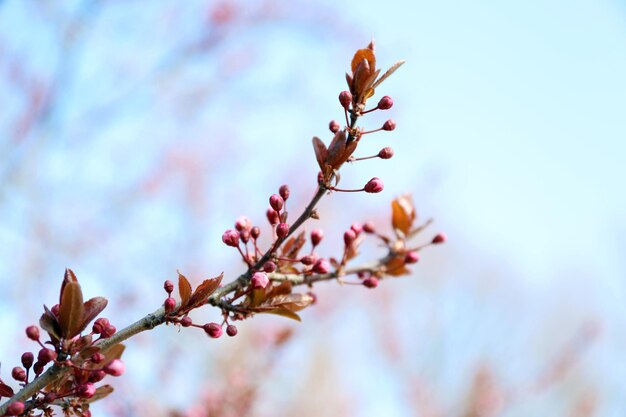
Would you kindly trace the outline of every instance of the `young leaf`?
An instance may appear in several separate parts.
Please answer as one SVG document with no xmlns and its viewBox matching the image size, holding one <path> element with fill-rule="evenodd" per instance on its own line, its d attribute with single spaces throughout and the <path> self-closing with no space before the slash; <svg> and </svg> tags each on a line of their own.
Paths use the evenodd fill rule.
<svg viewBox="0 0 626 417">
<path fill-rule="evenodd" d="M 106 365 L 115 359 L 120 359 L 125 349 L 125 345 L 119 343 L 112 346 L 105 350 L 100 351 L 105 357 L 104 362 L 103 360 L 102 365 Z"/>
<path fill-rule="evenodd" d="M 11 397 L 15 394 L 14 393 L 13 389 L 9 386 L 5 384 L 0 382 L 0 397 Z"/>
<path fill-rule="evenodd" d="M 79 333 L 87 327 L 91 321 L 101 313 L 107 305 L 108 303 L 107 299 L 103 297 L 95 297 L 84 303 L 84 313 L 80 327 Z"/>
<path fill-rule="evenodd" d="M 301 319 L 299 315 L 285 308 L 281 307 L 277 307 L 275 308 L 271 308 L 266 310 L 258 311 L 258 313 L 262 313 L 273 314 L 279 315 L 285 317 L 301 322 Z"/>
<path fill-rule="evenodd" d="M 179 279 L 178 284 L 180 299 L 181 297 L 181 307 L 185 307 L 190 299 L 192 293 L 192 289 L 190 284 L 186 277 L 179 272 L 178 271 Z"/>
<path fill-rule="evenodd" d="M 44 329 L 50 336 L 53 340 L 53 342 L 61 339 L 61 329 L 57 319 L 55 315 L 44 305 L 44 309 L 45 311 L 40 318 L 39 323 L 42 329 Z"/>
<path fill-rule="evenodd" d="M 409 195 L 402 195 L 392 201 L 392 224 L 394 229 L 401 231 L 404 236 L 408 235 L 416 216 L 416 213 L 413 204 Z"/>
<path fill-rule="evenodd" d="M 317 161 L 319 165 L 322 172 L 325 172 L 326 160 L 328 154 L 328 150 L 322 140 L 317 137 L 313 137 L 312 141 Z"/>
<path fill-rule="evenodd" d="M 301 249 L 306 243 L 307 239 L 306 238 L 305 231 L 301 231 L 298 235 L 289 239 L 289 241 L 284 244 L 282 250 L 283 256 L 293 259 L 297 258 L 298 254 Z"/>
<path fill-rule="evenodd" d="M 404 265 L 406 265 L 404 256 L 397 256 L 389 260 L 385 265 L 385 274 L 392 276 L 398 276 L 410 274 L 411 271 Z"/>
<path fill-rule="evenodd" d="M 81 331 L 81 325 L 83 321 L 84 313 L 84 308 L 82 291 L 80 285 L 77 281 L 71 281 L 66 283 L 61 296 L 61 302 L 59 308 L 59 322 L 61 329 L 62 336 L 66 339 L 71 339 Z"/>
<path fill-rule="evenodd" d="M 76 276 L 72 270 L 68 268 L 65 269 L 64 277 L 60 291 L 59 300 L 59 304 L 61 303 L 62 299 L 63 292 L 66 285 L 71 282 L 78 282 Z"/>
<path fill-rule="evenodd" d="M 335 169 L 338 169 L 341 165 L 341 160 L 345 152 L 346 146 L 346 135 L 344 130 L 339 130 L 335 135 L 329 146 L 328 151 L 326 163 L 330 165 Z"/>
<path fill-rule="evenodd" d="M 206 303 L 208 298 L 219 286 L 223 277 L 223 272 L 219 276 L 214 278 L 205 280 L 198 286 L 189 300 L 188 307 L 192 309 L 200 306 Z"/>
<path fill-rule="evenodd" d="M 395 72 L 395 71 L 407 61 L 401 60 L 392 65 L 392 67 L 387 70 L 372 86 L 374 89 L 379 85 L 387 78 Z"/>
<path fill-rule="evenodd" d="M 92 403 L 98 400 L 100 400 L 106 397 L 114 391 L 113 387 L 109 385 L 104 385 L 97 388 L 94 395 L 90 398 L 85 400 L 81 400 L 85 403 Z"/>
<path fill-rule="evenodd" d="M 351 67 L 353 74 L 356 73 L 358 67 L 364 59 L 370 69 L 375 70 L 376 66 L 376 60 L 375 55 L 373 50 L 368 48 L 357 50 L 353 58 L 351 63 Z"/>
</svg>

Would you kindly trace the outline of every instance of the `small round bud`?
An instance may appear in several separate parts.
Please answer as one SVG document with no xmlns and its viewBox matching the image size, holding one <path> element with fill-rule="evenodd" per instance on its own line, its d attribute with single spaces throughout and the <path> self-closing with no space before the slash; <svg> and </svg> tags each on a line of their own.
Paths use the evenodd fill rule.
<svg viewBox="0 0 626 417">
<path fill-rule="evenodd" d="M 279 214 L 271 207 L 267 209 L 266 216 L 268 220 L 268 221 L 271 225 L 275 225 L 279 223 L 280 219 Z"/>
<path fill-rule="evenodd" d="M 222 238 L 223 243 L 224 243 L 228 246 L 234 247 L 238 247 L 239 245 L 239 238 L 240 240 L 239 234 L 236 230 L 230 229 L 223 233 Z"/>
<path fill-rule="evenodd" d="M 321 258 L 316 261 L 312 269 L 315 273 L 321 274 L 325 274 L 329 272 L 331 267 L 329 263 L 326 259 Z"/>
<path fill-rule="evenodd" d="M 46 348 L 42 348 L 38 353 L 38 362 L 40 362 L 44 365 L 56 359 L 57 355 L 57 353 L 53 350 Z"/>
<path fill-rule="evenodd" d="M 57 399 L 57 395 L 55 392 L 49 391 L 51 392 L 48 392 L 44 395 L 43 400 L 44 403 L 50 403 L 56 400 Z"/>
<path fill-rule="evenodd" d="M 350 245 L 356 240 L 357 236 L 355 232 L 351 229 L 349 229 L 344 233 L 344 237 L 343 235 L 345 245 L 348 246 Z"/>
<path fill-rule="evenodd" d="M 100 334 L 102 338 L 108 338 L 112 336 L 116 333 L 116 327 L 112 325 L 108 325 Z"/>
<path fill-rule="evenodd" d="M 20 401 L 17 401 L 10 404 L 9 405 L 6 410 L 6 415 L 9 416 L 16 416 L 20 415 L 25 412 L 25 407 L 24 403 Z"/>
<path fill-rule="evenodd" d="M 164 283 L 163 287 L 165 291 L 169 294 L 170 293 L 174 290 L 174 285 L 172 281 L 168 280 L 167 279 Z"/>
<path fill-rule="evenodd" d="M 405 263 L 409 264 L 413 264 L 418 262 L 420 258 L 418 253 L 415 251 L 410 251 L 405 254 Z"/>
<path fill-rule="evenodd" d="M 189 327 L 193 324 L 192 320 L 189 316 L 185 316 L 179 320 L 182 327 Z"/>
<path fill-rule="evenodd" d="M 59 315 L 60 310 L 60 306 L 59 304 L 55 304 L 51 309 L 51 311 L 57 318 Z"/>
<path fill-rule="evenodd" d="M 279 239 L 280 238 L 285 238 L 289 233 L 289 225 L 285 223 L 281 223 L 277 226 L 276 231 L 276 233 Z"/>
<path fill-rule="evenodd" d="M 271 194 L 269 201 L 270 205 L 276 212 L 280 212 L 283 208 L 284 202 L 283 198 L 280 195 L 274 194 L 272 196 Z"/>
<path fill-rule="evenodd" d="M 371 276 L 363 280 L 363 285 L 367 288 L 368 288 L 372 289 L 377 287 L 379 282 L 380 281 L 376 278 Z"/>
<path fill-rule="evenodd" d="M 26 334 L 28 338 L 34 341 L 38 341 L 40 337 L 40 331 L 38 327 L 37 326 L 31 325 L 26 328 Z"/>
<path fill-rule="evenodd" d="M 364 190 L 365 192 L 370 193 L 378 193 L 382 191 L 383 191 L 384 187 L 383 181 L 376 177 L 374 177 L 365 185 Z"/>
<path fill-rule="evenodd" d="M 98 364 L 102 363 L 105 359 L 106 358 L 105 355 L 99 352 L 95 352 L 97 353 L 92 354 L 90 359 L 93 364 Z"/>
<path fill-rule="evenodd" d="M 43 369 L 45 365 L 46 364 L 38 360 L 33 366 L 33 369 L 36 375 L 40 375 L 43 371 Z"/>
<path fill-rule="evenodd" d="M 251 230 L 250 234 L 252 238 L 256 240 L 260 235 L 260 228 L 256 226 L 254 226 Z"/>
<path fill-rule="evenodd" d="M 235 229 L 238 231 L 249 230 L 252 228 L 252 224 L 250 219 L 244 216 L 240 216 L 242 217 L 237 218 L 235 222 Z"/>
<path fill-rule="evenodd" d="M 432 244 L 438 244 L 445 243 L 447 240 L 447 235 L 444 233 L 438 233 L 432 240 Z"/>
<path fill-rule="evenodd" d="M 277 267 L 275 263 L 271 261 L 268 261 L 264 264 L 263 269 L 266 273 L 271 273 L 275 271 Z"/>
<path fill-rule="evenodd" d="M 387 96 L 383 96 L 379 101 L 378 106 L 377 104 L 378 109 L 385 110 L 386 110 L 390 109 L 393 105 L 393 100 L 391 97 Z"/>
<path fill-rule="evenodd" d="M 338 121 L 334 120 L 331 120 L 329 123 L 329 130 L 333 133 L 337 133 L 341 128 L 341 127 Z"/>
<path fill-rule="evenodd" d="M 90 398 L 94 396 L 96 391 L 96 388 L 94 384 L 90 383 L 86 383 L 86 384 L 81 385 L 80 384 L 76 390 L 76 395 L 81 398 Z"/>
<path fill-rule="evenodd" d="M 370 222 L 366 222 L 363 226 L 363 229 L 366 233 L 371 234 L 375 232 L 375 228 L 374 224 Z"/>
<path fill-rule="evenodd" d="M 358 237 L 359 234 L 360 235 L 363 230 L 363 226 L 359 223 L 355 223 L 351 225 L 350 229 L 354 231 Z"/>
<path fill-rule="evenodd" d="M 26 352 L 22 354 L 21 358 L 21 362 L 23 366 L 27 369 L 29 369 L 33 364 L 34 360 L 34 356 L 32 352 Z"/>
<path fill-rule="evenodd" d="M 238 331 L 237 327 L 234 325 L 231 324 L 227 326 L 226 331 L 226 332 L 229 337 L 233 337 L 237 335 Z"/>
<path fill-rule="evenodd" d="M 378 156 L 382 159 L 389 159 L 393 157 L 394 153 L 393 149 L 390 147 L 385 147 L 379 151 Z"/>
<path fill-rule="evenodd" d="M 92 414 L 90 410 L 89 409 L 82 411 L 81 417 L 92 417 Z"/>
<path fill-rule="evenodd" d="M 102 381 L 106 376 L 106 372 L 102 370 L 97 370 L 90 372 L 90 373 L 88 377 L 88 382 L 95 383 Z"/>
<path fill-rule="evenodd" d="M 386 131 L 393 131 L 396 127 L 396 123 L 393 119 L 389 119 L 383 124 L 382 129 Z"/>
<path fill-rule="evenodd" d="M 250 231 L 246 229 L 242 229 L 244 230 L 239 231 L 239 235 L 242 242 L 245 244 L 249 241 L 250 237 Z"/>
<path fill-rule="evenodd" d="M 317 295 L 315 293 L 311 292 L 307 292 L 306 294 L 310 296 L 312 299 L 311 305 L 313 305 L 317 303 Z"/>
<path fill-rule="evenodd" d="M 323 184 L 324 178 L 324 176 L 322 172 L 320 170 L 317 175 L 317 181 L 319 185 Z"/>
<path fill-rule="evenodd" d="M 204 331 L 212 338 L 218 338 L 222 336 L 223 332 L 222 327 L 218 324 L 214 322 L 210 323 L 208 323 L 203 326 Z"/>
<path fill-rule="evenodd" d="M 339 95 L 339 101 L 342 106 L 345 110 L 348 110 L 353 100 L 353 98 L 352 94 L 348 91 L 342 91 Z"/>
<path fill-rule="evenodd" d="M 306 255 L 301 258 L 300 261 L 303 265 L 307 265 L 308 266 L 314 264 L 315 260 L 315 257 L 311 255 Z"/>
<path fill-rule="evenodd" d="M 103 369 L 104 372 L 109 375 L 116 377 L 120 376 L 124 373 L 125 369 L 125 367 L 124 362 L 123 362 L 119 359 L 114 359 L 106 365 Z"/>
<path fill-rule="evenodd" d="M 177 304 L 175 299 L 171 297 L 167 297 L 169 298 L 166 298 L 163 305 L 166 313 L 170 313 L 175 310 L 176 304 Z"/>
<path fill-rule="evenodd" d="M 324 236 L 324 232 L 322 230 L 318 229 L 314 229 L 311 233 L 311 241 L 313 246 L 317 246 L 322 240 Z"/>
<path fill-rule="evenodd" d="M 269 283 L 269 279 L 265 273 L 259 272 L 255 272 L 252 277 L 250 283 L 253 289 L 262 289 L 266 288 Z"/>
<path fill-rule="evenodd" d="M 23 368 L 19 367 L 14 367 L 11 374 L 13 378 L 17 381 L 21 382 L 25 382 L 26 380 L 26 372 Z"/>
<path fill-rule="evenodd" d="M 104 318 L 98 318 L 94 323 L 92 327 L 92 329 L 93 333 L 97 334 L 101 334 L 110 324 L 108 319 Z"/>
<path fill-rule="evenodd" d="M 279 193 L 282 198 L 284 201 L 288 200 L 288 199 L 290 195 L 290 190 L 289 186 L 285 184 L 286 185 L 282 185 L 279 189 Z"/>
</svg>

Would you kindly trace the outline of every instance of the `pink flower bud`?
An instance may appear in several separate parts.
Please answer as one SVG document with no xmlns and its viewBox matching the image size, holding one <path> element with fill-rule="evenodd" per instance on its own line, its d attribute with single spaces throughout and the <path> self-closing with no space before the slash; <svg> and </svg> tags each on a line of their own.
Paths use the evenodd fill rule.
<svg viewBox="0 0 626 417">
<path fill-rule="evenodd" d="M 357 236 L 355 232 L 351 229 L 349 229 L 344 233 L 344 237 L 343 235 L 345 245 L 348 246 L 350 245 L 356 240 Z"/>
<path fill-rule="evenodd" d="M 26 334 L 28 338 L 34 341 L 38 341 L 40 337 L 40 332 L 38 327 L 33 325 L 26 327 Z"/>
<path fill-rule="evenodd" d="M 363 226 L 363 229 L 366 233 L 371 234 L 375 232 L 375 228 L 374 224 L 370 222 L 366 222 Z"/>
<path fill-rule="evenodd" d="M 249 218 L 245 217 L 246 216 L 242 216 L 238 218 L 237 218 L 235 222 L 235 229 L 238 231 L 249 230 L 252 228 L 252 224 Z"/>
<path fill-rule="evenodd" d="M 313 246 L 317 246 L 322 240 L 324 236 L 324 234 L 322 230 L 318 229 L 314 229 L 311 233 L 311 241 Z"/>
<path fill-rule="evenodd" d="M 280 212 L 283 208 L 284 202 L 283 198 L 280 195 L 274 194 L 272 196 L 271 194 L 269 201 L 270 205 L 276 212 Z"/>
<path fill-rule="evenodd" d="M 389 159 L 393 157 L 394 153 L 393 149 L 390 147 L 385 147 L 379 151 L 378 156 L 382 159 Z"/>
<path fill-rule="evenodd" d="M 325 274 L 329 272 L 331 267 L 329 263 L 326 259 L 321 258 L 316 261 L 312 269 L 315 273 L 321 274 Z"/>
<path fill-rule="evenodd" d="M 286 237 L 289 233 L 289 225 L 285 223 L 281 223 L 277 226 L 276 231 L 277 237 L 281 239 Z"/>
<path fill-rule="evenodd" d="M 310 292 L 305 293 L 310 296 L 312 299 L 311 305 L 313 305 L 317 304 L 317 295 L 315 293 L 311 292 Z"/>
<path fill-rule="evenodd" d="M 260 235 L 260 228 L 256 226 L 254 226 L 251 230 L 251 232 L 250 233 L 252 238 L 256 240 Z"/>
<path fill-rule="evenodd" d="M 53 350 L 46 348 L 42 348 L 38 353 L 38 362 L 40 362 L 44 365 L 56 359 L 57 357 L 57 353 Z"/>
<path fill-rule="evenodd" d="M 233 337 L 237 335 L 238 331 L 237 327 L 234 325 L 231 324 L 227 326 L 226 332 L 229 337 Z"/>
<path fill-rule="evenodd" d="M 93 397 L 96 391 L 96 387 L 91 383 L 87 383 L 79 386 L 78 387 L 76 391 L 76 395 L 81 398 L 85 398 L 85 399 Z"/>
<path fill-rule="evenodd" d="M 51 309 L 51 311 L 57 318 L 59 315 L 60 310 L 60 306 L 59 304 L 55 304 Z"/>
<path fill-rule="evenodd" d="M 275 271 L 277 267 L 275 263 L 271 261 L 268 261 L 264 264 L 263 269 L 266 273 L 271 273 Z"/>
<path fill-rule="evenodd" d="M 348 110 L 353 100 L 352 94 L 348 91 L 342 91 L 339 95 L 339 101 L 342 106 L 345 110 Z"/>
<path fill-rule="evenodd" d="M 10 404 L 9 405 L 6 410 L 6 415 L 9 416 L 17 416 L 23 414 L 25 410 L 25 406 L 23 402 L 19 401 L 17 401 Z"/>
<path fill-rule="evenodd" d="M 103 369 L 103 371 L 107 374 L 112 376 L 117 377 L 121 376 L 124 372 L 125 371 L 125 367 L 124 362 L 123 362 L 119 359 L 114 359 L 106 365 Z"/>
<path fill-rule="evenodd" d="M 383 96 L 380 100 L 377 106 L 379 109 L 384 110 L 390 109 L 393 105 L 393 100 L 391 97 L 387 96 Z"/>
<path fill-rule="evenodd" d="M 335 120 L 331 120 L 329 124 L 329 130 L 333 133 L 337 133 L 341 128 L 340 123 Z"/>
<path fill-rule="evenodd" d="M 23 368 L 19 367 L 14 367 L 11 374 L 13 378 L 17 381 L 21 382 L 25 382 L 26 380 L 26 372 Z"/>
<path fill-rule="evenodd" d="M 246 229 L 242 229 L 244 230 L 239 231 L 239 235 L 242 242 L 245 244 L 249 241 L 250 237 L 250 231 Z"/>
<path fill-rule="evenodd" d="M 393 119 L 389 119 L 383 124 L 382 129 L 386 131 L 393 131 L 396 127 L 396 123 Z"/>
<path fill-rule="evenodd" d="M 165 291 L 169 294 L 170 293 L 174 290 L 174 285 L 172 281 L 168 280 L 166 280 L 163 287 Z"/>
<path fill-rule="evenodd" d="M 308 266 L 314 264 L 315 260 L 315 257 L 310 255 L 306 255 L 300 259 L 300 261 L 303 265 L 307 265 Z"/>
<path fill-rule="evenodd" d="M 250 283 L 253 289 L 261 289 L 266 288 L 269 283 L 269 279 L 265 273 L 259 272 L 255 272 L 252 277 Z"/>
<path fill-rule="evenodd" d="M 240 240 L 239 234 L 236 230 L 230 229 L 223 233 L 222 238 L 223 243 L 224 243 L 229 246 L 234 247 L 238 247 L 239 245 L 239 238 Z"/>
<path fill-rule="evenodd" d="M 95 383 L 102 381 L 106 376 L 106 372 L 102 370 L 97 370 L 90 372 L 90 373 L 88 377 L 88 382 Z"/>
<path fill-rule="evenodd" d="M 365 185 L 364 190 L 365 192 L 370 193 L 377 193 L 381 192 L 384 188 L 384 186 L 383 181 L 376 177 L 374 177 Z"/>
<path fill-rule="evenodd" d="M 222 327 L 218 324 L 214 322 L 210 323 L 208 323 L 203 326 L 204 331 L 212 338 L 218 338 L 222 336 L 223 332 Z"/>
<path fill-rule="evenodd" d="M 108 319 L 104 318 L 97 318 L 92 327 L 92 329 L 93 333 L 97 334 L 101 334 L 110 324 Z"/>
<path fill-rule="evenodd" d="M 34 356 L 32 352 L 26 352 L 22 354 L 21 358 L 21 362 L 23 366 L 27 369 L 29 369 L 33 364 L 34 360 Z"/>
<path fill-rule="evenodd" d="M 357 236 L 360 235 L 363 230 L 363 226 L 359 223 L 353 223 L 350 228 L 355 232 Z"/>
<path fill-rule="evenodd" d="M 43 400 L 44 403 L 50 403 L 56 400 L 57 398 L 57 394 L 51 391 L 49 391 L 44 395 Z"/>
<path fill-rule="evenodd" d="M 116 327 L 112 325 L 108 325 L 101 333 L 100 336 L 103 338 L 108 338 L 112 336 L 116 333 Z"/>
<path fill-rule="evenodd" d="M 420 258 L 418 253 L 415 251 L 411 251 L 405 254 L 405 263 L 409 264 L 413 264 L 418 262 Z"/>
<path fill-rule="evenodd" d="M 367 288 L 368 288 L 372 289 L 377 287 L 379 282 L 379 281 L 377 278 L 370 276 L 363 281 L 363 285 Z"/>
<path fill-rule="evenodd" d="M 290 190 L 289 186 L 285 184 L 286 185 L 282 185 L 279 189 L 279 193 L 280 195 L 284 201 L 287 201 L 290 195 Z"/>
<path fill-rule="evenodd" d="M 271 207 L 267 209 L 266 215 L 268 220 L 271 225 L 275 225 L 279 223 L 280 219 L 279 214 Z"/>
<path fill-rule="evenodd" d="M 103 362 L 106 358 L 105 355 L 99 352 L 95 352 L 91 357 L 91 362 L 95 364 L 99 364 Z"/>
<path fill-rule="evenodd" d="M 185 316 L 179 320 L 182 327 L 189 327 L 193 324 L 192 320 L 189 316 Z"/>
<path fill-rule="evenodd" d="M 40 375 L 43 371 L 43 369 L 45 365 L 45 363 L 38 361 L 34 363 L 33 369 L 36 375 Z"/>
<path fill-rule="evenodd" d="M 432 240 L 432 244 L 438 244 L 445 243 L 447 240 L 447 235 L 444 233 L 438 233 Z"/>
<path fill-rule="evenodd" d="M 164 304 L 164 308 L 166 313 L 170 313 L 175 310 L 176 304 L 177 304 L 175 299 L 171 297 L 169 297 L 165 299 Z"/>
</svg>

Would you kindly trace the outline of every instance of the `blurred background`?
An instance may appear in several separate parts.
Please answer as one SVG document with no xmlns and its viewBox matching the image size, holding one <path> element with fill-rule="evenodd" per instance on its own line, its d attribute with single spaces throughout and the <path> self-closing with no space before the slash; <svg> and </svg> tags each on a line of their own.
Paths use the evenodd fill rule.
<svg viewBox="0 0 626 417">
<path fill-rule="evenodd" d="M 74 269 L 87 296 L 103 295 L 111 301 L 105 314 L 119 329 L 157 308 L 163 300 L 162 282 L 182 271 L 194 284 L 223 271 L 230 280 L 244 268 L 236 253 L 223 245 L 219 237 L 241 214 L 264 226 L 267 198 L 284 182 L 291 186 L 290 210 L 294 214 L 313 194 L 317 169 L 310 142 L 314 134 L 329 142 L 328 121 L 344 117 L 337 100 L 354 51 L 376 38 L 379 67 L 385 69 L 400 58 L 408 62 L 377 90 L 377 97 L 390 94 L 396 106 L 362 120 L 364 128 L 376 128 L 390 116 L 398 122 L 395 132 L 373 135 L 358 149 L 361 157 L 391 145 L 397 153 L 391 161 L 371 160 L 349 166 L 343 171 L 342 186 L 358 188 L 375 175 L 385 180 L 385 191 L 375 195 L 334 194 L 319 206 L 326 238 L 319 252 L 333 256 L 341 247 L 343 231 L 356 221 L 372 220 L 389 229 L 390 199 L 411 192 L 421 219 L 435 218 L 427 236 L 446 230 L 450 243 L 425 250 L 411 277 L 386 280 L 375 290 L 331 284 L 315 287 L 320 303 L 304 312 L 301 325 L 277 316 L 258 317 L 240 324 L 238 337 L 210 340 L 199 331 L 162 327 L 131 340 L 125 355 L 127 374 L 115 382 L 118 392 L 92 408 L 97 416 L 460 416 L 622 416 L 626 411 L 626 194 L 623 187 L 626 176 L 626 4 L 621 1 L 360 1 L 189 0 L 185 1 L 109 0 L 54 1 L 2 0 L 0 6 L 0 354 L 4 379 L 25 349 L 36 349 L 24 338 L 24 328 L 38 320 L 42 304 L 54 305 L 65 267 Z M 372 243 L 359 258 L 366 261 L 383 253 Z M 208 308 L 193 317 L 198 322 L 218 319 Z"/>
</svg>

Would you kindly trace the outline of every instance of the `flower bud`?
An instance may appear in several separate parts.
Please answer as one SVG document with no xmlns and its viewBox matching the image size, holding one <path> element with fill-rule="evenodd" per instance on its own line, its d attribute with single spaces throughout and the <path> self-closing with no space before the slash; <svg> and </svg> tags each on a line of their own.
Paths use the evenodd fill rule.
<svg viewBox="0 0 626 417">
<path fill-rule="evenodd" d="M 226 332 L 229 337 L 233 337 L 237 335 L 238 331 L 237 327 L 235 325 L 229 324 L 227 327 Z"/>
<path fill-rule="evenodd" d="M 284 202 L 283 198 L 280 195 L 274 194 L 272 196 L 271 194 L 269 201 L 270 205 L 276 212 L 280 212 L 283 208 Z"/>
<path fill-rule="evenodd" d="M 250 283 L 253 289 L 262 289 L 266 288 L 269 283 L 269 279 L 265 273 L 259 272 L 255 272 L 252 277 Z"/>
<path fill-rule="evenodd" d="M 306 255 L 301 258 L 300 261 L 303 265 L 307 265 L 307 266 L 311 265 L 315 263 L 315 257 L 311 255 Z"/>
<path fill-rule="evenodd" d="M 6 410 L 6 415 L 9 416 L 17 416 L 23 414 L 25 410 L 25 406 L 23 402 L 19 401 L 15 401 L 8 406 Z"/>
<path fill-rule="evenodd" d="M 405 263 L 409 264 L 413 264 L 418 262 L 420 258 L 418 253 L 415 251 L 410 251 L 405 254 L 405 258 L 404 259 Z"/>
<path fill-rule="evenodd" d="M 42 348 L 38 353 L 38 362 L 40 362 L 44 365 L 56 359 L 57 357 L 57 353 L 53 350 L 46 348 Z"/>
<path fill-rule="evenodd" d="M 210 323 L 208 323 L 203 326 L 204 331 L 212 338 L 218 338 L 222 336 L 223 332 L 222 327 L 218 324 L 214 322 Z"/>
<path fill-rule="evenodd" d="M 179 320 L 182 327 L 189 327 L 193 324 L 192 320 L 189 316 L 185 316 Z"/>
<path fill-rule="evenodd" d="M 438 244 L 445 243 L 447 240 L 447 235 L 444 233 L 438 233 L 432 240 L 432 244 Z"/>
<path fill-rule="evenodd" d="M 33 370 L 36 375 L 40 375 L 43 371 L 43 369 L 45 365 L 45 363 L 41 362 L 38 360 L 33 366 Z"/>
<path fill-rule="evenodd" d="M 284 201 L 288 200 L 288 199 L 290 195 L 290 190 L 289 186 L 285 184 L 286 185 L 282 185 L 279 189 L 279 193 L 282 198 Z"/>
<path fill-rule="evenodd" d="M 279 223 L 280 221 L 279 214 L 271 207 L 267 209 L 266 215 L 268 220 L 271 225 L 275 225 Z"/>
<path fill-rule="evenodd" d="M 240 240 L 239 234 L 236 230 L 230 229 L 223 233 L 222 238 L 223 243 L 224 243 L 228 246 L 234 247 L 238 247 L 239 245 L 239 238 Z"/>
<path fill-rule="evenodd" d="M 378 106 L 377 104 L 378 109 L 385 110 L 386 110 L 390 109 L 393 105 L 393 100 L 391 97 L 387 96 L 383 96 L 379 101 Z"/>
<path fill-rule="evenodd" d="M 345 110 L 349 110 L 350 104 L 352 103 L 353 99 L 352 94 L 348 91 L 342 91 L 339 95 L 339 101 L 342 106 Z"/>
<path fill-rule="evenodd" d="M 333 133 L 337 133 L 340 129 L 341 127 L 338 121 L 334 120 L 331 120 L 329 123 L 329 130 Z"/>
<path fill-rule="evenodd" d="M 321 274 L 325 274 L 329 272 L 331 267 L 329 263 L 326 259 L 321 258 L 316 261 L 312 269 L 315 273 Z"/>
<path fill-rule="evenodd" d="M 317 246 L 322 240 L 324 236 L 324 232 L 322 230 L 318 229 L 314 229 L 311 233 L 311 241 L 313 246 Z"/>
<path fill-rule="evenodd" d="M 14 367 L 11 374 L 13 378 L 17 381 L 21 382 L 25 382 L 26 380 L 26 372 L 23 368 L 19 367 Z"/>
<path fill-rule="evenodd" d="M 289 225 L 285 223 L 281 223 L 277 226 L 276 231 L 277 237 L 281 239 L 286 237 L 289 233 Z"/>
<path fill-rule="evenodd" d="M 372 289 L 377 287 L 379 282 L 379 280 L 375 277 L 370 276 L 364 280 L 363 281 L 363 285 L 367 288 L 368 288 Z"/>
<path fill-rule="evenodd" d="M 21 362 L 23 366 L 27 369 L 29 369 L 33 364 L 34 360 L 34 356 L 32 352 L 26 352 L 22 354 L 21 358 Z"/>
<path fill-rule="evenodd" d="M 119 359 L 114 359 L 106 365 L 103 369 L 103 371 L 107 374 L 112 376 L 117 377 L 121 376 L 124 372 L 125 371 L 125 367 L 124 362 L 123 362 Z"/>
<path fill-rule="evenodd" d="M 345 245 L 348 246 L 350 245 L 356 240 L 357 236 L 355 232 L 351 229 L 349 229 L 344 233 L 344 237 L 343 235 Z"/>
<path fill-rule="evenodd" d="M 393 131 L 396 127 L 396 123 L 393 119 L 389 119 L 383 124 L 382 129 L 386 131 Z"/>
<path fill-rule="evenodd" d="M 256 240 L 260 235 L 260 228 L 256 226 L 255 226 L 251 229 L 250 233 L 251 237 Z"/>
<path fill-rule="evenodd" d="M 171 297 L 169 297 L 165 299 L 164 304 L 164 308 L 166 313 L 170 313 L 175 310 L 176 304 L 177 304 L 175 299 Z"/>
<path fill-rule="evenodd" d="M 51 312 L 57 317 L 59 316 L 60 310 L 60 306 L 59 304 L 55 304 L 51 309 Z"/>
<path fill-rule="evenodd" d="M 56 400 L 57 399 L 57 395 L 55 392 L 49 391 L 48 393 L 47 391 L 43 398 L 43 402 L 46 403 L 50 403 Z"/>
<path fill-rule="evenodd" d="M 317 304 L 317 295 L 315 293 L 311 292 L 307 292 L 306 294 L 312 298 L 311 306 Z"/>
<path fill-rule="evenodd" d="M 378 156 L 382 159 L 389 159 L 393 157 L 394 153 L 393 149 L 390 147 L 385 147 L 379 151 Z"/>
<path fill-rule="evenodd" d="M 102 370 L 94 370 L 96 371 L 91 371 L 88 377 L 88 382 L 95 383 L 102 381 L 106 376 L 106 372 Z"/>
<path fill-rule="evenodd" d="M 92 354 L 90 358 L 91 362 L 94 364 L 99 364 L 103 362 L 106 358 L 105 355 L 99 352 L 95 352 L 97 353 Z"/>
<path fill-rule="evenodd" d="M 363 226 L 359 223 L 353 223 L 350 228 L 350 229 L 354 231 L 357 236 L 360 235 L 363 230 Z"/>
<path fill-rule="evenodd" d="M 263 269 L 266 273 L 271 273 L 275 271 L 277 267 L 275 263 L 271 261 L 268 261 L 264 264 Z"/>
<path fill-rule="evenodd" d="M 76 395 L 80 398 L 85 398 L 85 399 L 93 397 L 96 391 L 96 387 L 91 383 L 87 383 L 82 385 L 81 386 L 80 384 L 76 390 Z"/>
<path fill-rule="evenodd" d="M 172 281 L 168 280 L 167 279 L 164 283 L 163 287 L 165 291 L 169 294 L 170 293 L 174 290 L 174 285 Z"/>
<path fill-rule="evenodd" d="M 374 177 L 365 185 L 364 190 L 365 192 L 370 193 L 377 193 L 381 192 L 384 188 L 384 186 L 383 181 L 376 177 Z"/>
<path fill-rule="evenodd" d="M 250 231 L 246 229 L 242 229 L 244 230 L 239 231 L 239 235 L 242 242 L 245 244 L 249 241 L 250 237 Z"/>
<path fill-rule="evenodd" d="M 34 341 L 38 341 L 40 337 L 40 331 L 38 327 L 37 326 L 31 325 L 26 328 L 26 334 L 28 338 Z"/>
<path fill-rule="evenodd" d="M 112 336 L 116 333 L 116 327 L 112 325 L 108 325 L 100 334 L 102 338 L 108 338 Z"/>
<path fill-rule="evenodd" d="M 363 226 L 363 229 L 366 233 L 371 234 L 375 232 L 375 228 L 374 224 L 370 222 L 366 222 Z"/>
<path fill-rule="evenodd" d="M 98 318 L 94 323 L 92 327 L 92 329 L 93 333 L 97 334 L 101 334 L 110 324 L 108 319 L 104 318 Z"/>
<path fill-rule="evenodd" d="M 237 218 L 235 222 L 235 229 L 238 231 L 249 230 L 252 228 L 252 224 L 249 218 L 245 217 L 246 216 L 242 216 L 238 218 Z"/>
</svg>

